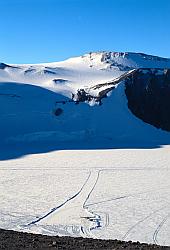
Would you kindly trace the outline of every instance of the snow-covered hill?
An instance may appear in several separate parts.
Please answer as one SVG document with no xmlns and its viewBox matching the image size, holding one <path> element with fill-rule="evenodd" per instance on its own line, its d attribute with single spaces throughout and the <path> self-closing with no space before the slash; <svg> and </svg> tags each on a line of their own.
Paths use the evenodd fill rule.
<svg viewBox="0 0 170 250">
<path fill-rule="evenodd" d="M 1 180 L 0 187 L 3 191 L 0 197 L 0 227 L 49 234 L 55 234 L 90 237 L 128 239 L 165 244 L 169 244 L 167 233 L 169 229 L 169 169 L 170 159 L 169 155 L 170 133 L 157 128 L 158 123 L 157 119 L 152 123 L 148 118 L 147 105 L 151 104 L 150 113 L 154 107 L 158 107 L 160 102 L 159 93 L 169 93 L 169 77 L 170 59 L 163 58 L 137 53 L 98 52 L 87 54 L 60 62 L 29 65 L 9 65 L 4 63 L 0 63 L 0 161 Z M 168 113 L 169 105 L 166 101 L 163 106 Z M 153 78 L 156 83 L 157 89 L 153 89 Z M 166 223 L 164 230 L 159 234 L 160 229 Z M 142 227 L 146 228 L 142 235 Z M 157 113 L 154 109 L 154 118 Z M 165 124 L 167 119 L 162 119 Z M 156 125 L 151 125 L 146 122 Z"/>
<path fill-rule="evenodd" d="M 0 65 L 0 90 L 1 140 L 7 144 L 19 142 L 51 141 L 55 143 L 58 141 L 73 141 L 81 141 L 92 140 L 94 144 L 99 140 L 104 140 L 110 146 L 116 146 L 123 143 L 127 146 L 131 146 L 135 142 L 141 146 L 141 143 L 155 145 L 167 144 L 169 141 L 169 134 L 158 130 L 144 123 L 131 114 L 127 107 L 127 99 L 124 92 L 124 84 L 123 80 L 137 68 L 166 68 L 170 67 L 170 60 L 149 55 L 133 53 L 126 53 L 100 52 L 98 53 L 90 53 L 80 57 L 72 58 L 62 62 L 32 65 L 9 65 L 2 63 Z M 108 99 L 101 99 L 108 95 Z M 82 102 L 76 102 L 77 100 Z"/>
</svg>

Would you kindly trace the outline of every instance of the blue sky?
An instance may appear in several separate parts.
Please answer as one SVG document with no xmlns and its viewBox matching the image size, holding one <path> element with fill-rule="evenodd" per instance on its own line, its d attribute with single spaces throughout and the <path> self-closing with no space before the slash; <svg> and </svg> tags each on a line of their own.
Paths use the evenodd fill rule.
<svg viewBox="0 0 170 250">
<path fill-rule="evenodd" d="M 111 51 L 132 51 L 158 55 L 170 58 L 170 0 L 0 0 L 0 61 L 8 63 L 28 63 L 49 62 L 62 60 L 66 58 L 83 54 L 90 51 L 108 50 Z"/>
</svg>

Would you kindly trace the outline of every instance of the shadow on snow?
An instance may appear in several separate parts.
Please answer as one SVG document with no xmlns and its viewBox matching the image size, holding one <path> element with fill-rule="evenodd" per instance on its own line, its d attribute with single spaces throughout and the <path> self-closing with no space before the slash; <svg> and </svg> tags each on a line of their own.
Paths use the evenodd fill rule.
<svg viewBox="0 0 170 250">
<path fill-rule="evenodd" d="M 151 149 L 170 144 L 170 132 L 169 134 L 165 132 L 164 136 L 157 137 L 156 140 L 150 140 L 149 134 L 141 135 L 139 138 L 131 137 L 119 139 L 115 131 L 115 126 L 113 130 L 114 136 L 110 133 L 102 134 L 103 129 L 97 134 L 93 135 L 93 125 L 96 122 L 98 127 L 102 121 L 102 112 L 107 112 L 101 107 L 91 107 L 84 103 L 77 105 L 74 103 L 69 103 L 70 99 L 49 90 L 33 85 L 10 82 L 0 83 L 0 134 L 1 138 L 0 145 L 0 160 L 6 160 L 18 158 L 30 154 L 46 153 L 51 151 L 60 150 L 88 150 L 123 149 Z M 104 127 L 107 133 L 107 126 L 111 120 L 114 127 L 114 112 L 112 118 L 110 109 L 109 116 L 104 117 L 106 123 Z M 127 123 L 125 121 L 121 123 L 121 129 L 118 133 L 122 134 L 123 129 L 127 129 Z M 58 117 L 54 114 L 57 108 L 64 110 Z M 90 119 L 98 112 L 99 114 L 94 118 L 94 123 Z M 66 104 L 58 104 L 62 101 Z M 73 131 L 80 131 L 77 134 Z M 84 134 L 80 133 L 85 130 Z M 96 111 L 98 108 L 100 112 Z"/>
</svg>

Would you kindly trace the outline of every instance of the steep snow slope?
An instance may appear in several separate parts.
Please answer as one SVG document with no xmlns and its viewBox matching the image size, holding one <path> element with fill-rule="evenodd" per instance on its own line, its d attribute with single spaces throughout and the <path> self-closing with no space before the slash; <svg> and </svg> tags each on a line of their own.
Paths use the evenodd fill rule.
<svg viewBox="0 0 170 250">
<path fill-rule="evenodd" d="M 169 219 L 169 182 L 170 174 L 169 170 L 170 158 L 169 154 L 170 134 L 145 123 L 133 115 L 127 107 L 124 78 L 133 73 L 136 68 L 170 68 L 170 60 L 142 54 L 130 53 L 113 53 L 101 52 L 87 54 L 81 57 L 72 58 L 62 62 L 32 65 L 14 65 L 0 64 L 0 160 L 0 169 L 1 173 L 0 186 L 2 191 L 0 195 L 0 227 L 26 231 L 65 235 L 106 238 L 130 239 L 163 244 L 169 244 L 169 232 L 170 228 Z M 84 102 L 77 93 L 80 88 L 84 90 L 87 98 Z M 97 98 L 102 96 L 99 102 Z"/>
</svg>

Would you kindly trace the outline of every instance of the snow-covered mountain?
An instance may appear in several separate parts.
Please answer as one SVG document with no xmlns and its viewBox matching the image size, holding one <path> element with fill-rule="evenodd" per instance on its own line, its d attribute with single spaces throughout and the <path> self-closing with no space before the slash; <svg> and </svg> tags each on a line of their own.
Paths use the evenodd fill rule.
<svg viewBox="0 0 170 250">
<path fill-rule="evenodd" d="M 169 187 L 170 169 L 170 131 L 170 59 L 163 58 L 137 53 L 98 52 L 72 58 L 62 62 L 35 64 L 11 65 L 4 63 L 0 63 L 0 191 L 0 228 L 52 235 L 64 235 L 129 240 L 170 245 L 169 229 L 170 191 Z"/>
<path fill-rule="evenodd" d="M 160 145 L 168 143 L 170 137 L 169 133 L 159 130 L 143 122 L 135 117 L 128 108 L 127 102 L 131 100 L 130 105 L 132 112 L 138 116 L 138 112 L 134 112 L 135 108 L 132 108 L 132 101 L 131 94 L 125 95 L 126 83 L 128 79 L 128 86 L 137 86 L 129 83 L 130 79 L 134 79 L 134 75 L 139 78 L 143 76 L 145 89 L 148 81 L 146 68 L 152 69 L 151 75 L 156 75 L 159 79 L 161 75 L 167 76 L 164 69 L 170 68 L 170 59 L 136 53 L 99 52 L 86 54 L 82 56 L 73 58 L 60 62 L 29 65 L 11 65 L 0 63 L 0 110 L 1 122 L 0 126 L 1 136 L 1 143 L 5 144 L 18 143 L 38 142 L 38 141 L 55 143 L 59 141 L 67 141 L 74 143 L 78 141 L 87 144 L 91 141 L 96 145 L 96 141 L 101 141 L 112 146 L 136 144 L 151 144 Z M 133 96 L 140 95 L 138 86 Z M 146 119 L 142 119 L 147 122 L 152 123 Z M 126 91 L 126 94 L 131 92 Z"/>
</svg>

